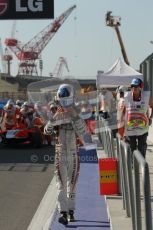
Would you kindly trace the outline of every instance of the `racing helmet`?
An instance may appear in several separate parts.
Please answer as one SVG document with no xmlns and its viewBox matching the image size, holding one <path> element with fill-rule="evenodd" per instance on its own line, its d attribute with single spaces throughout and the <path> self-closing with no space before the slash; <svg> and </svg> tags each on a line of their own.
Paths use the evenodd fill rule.
<svg viewBox="0 0 153 230">
<path fill-rule="evenodd" d="M 14 105 L 14 103 L 12 99 L 10 99 L 7 101 L 7 105 Z"/>
<path fill-rule="evenodd" d="M 20 100 L 16 100 L 16 105 L 21 106 L 22 105 L 22 101 Z"/>
<path fill-rule="evenodd" d="M 50 110 L 55 109 L 57 109 L 57 105 L 55 103 L 51 103 L 49 107 Z"/>
<path fill-rule="evenodd" d="M 57 99 L 62 107 L 67 107 L 71 106 L 74 102 L 74 90 L 72 85 L 68 84 L 62 84 L 59 88 L 57 92 Z"/>
<path fill-rule="evenodd" d="M 29 104 L 26 100 L 23 104 L 23 106 L 29 106 Z"/>
<path fill-rule="evenodd" d="M 23 109 L 26 109 L 27 110 L 29 106 L 29 103 L 26 101 L 22 104 L 21 109 L 25 110 Z"/>
<path fill-rule="evenodd" d="M 14 105 L 14 103 L 12 99 L 9 99 L 6 104 L 6 108 L 9 109 L 11 109 Z"/>
</svg>

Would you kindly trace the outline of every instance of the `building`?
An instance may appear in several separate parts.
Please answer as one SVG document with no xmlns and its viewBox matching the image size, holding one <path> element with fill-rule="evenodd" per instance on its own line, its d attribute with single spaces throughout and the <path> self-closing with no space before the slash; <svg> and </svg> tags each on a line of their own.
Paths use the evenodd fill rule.
<svg viewBox="0 0 153 230">
<path fill-rule="evenodd" d="M 145 88 L 146 90 L 150 90 L 152 99 L 153 97 L 153 53 L 149 55 L 140 65 L 140 72 L 143 74 L 144 78 L 144 82 Z"/>
</svg>

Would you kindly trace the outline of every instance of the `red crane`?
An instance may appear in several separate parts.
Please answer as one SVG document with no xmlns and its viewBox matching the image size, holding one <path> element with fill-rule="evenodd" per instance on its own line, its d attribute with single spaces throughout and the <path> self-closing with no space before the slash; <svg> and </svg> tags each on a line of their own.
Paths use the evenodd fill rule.
<svg viewBox="0 0 153 230">
<path fill-rule="evenodd" d="M 4 52 L 2 60 L 3 62 L 3 72 L 9 75 L 11 74 L 10 72 L 11 62 L 13 59 L 13 57 L 10 50 L 6 47 Z M 14 39 L 16 30 L 16 20 L 13 21 L 13 22 L 11 34 L 11 38 Z"/>
<path fill-rule="evenodd" d="M 38 75 L 37 70 L 36 60 L 40 58 L 40 55 L 42 51 L 53 37 L 58 30 L 71 13 L 76 7 L 76 5 L 74 5 L 71 7 L 63 13 L 50 24 L 47 26 L 40 32 L 30 40 L 30 41 L 23 45 L 16 39 L 9 38 L 5 39 L 5 43 L 8 48 L 12 51 L 20 62 L 19 64 L 18 75 Z"/>
</svg>

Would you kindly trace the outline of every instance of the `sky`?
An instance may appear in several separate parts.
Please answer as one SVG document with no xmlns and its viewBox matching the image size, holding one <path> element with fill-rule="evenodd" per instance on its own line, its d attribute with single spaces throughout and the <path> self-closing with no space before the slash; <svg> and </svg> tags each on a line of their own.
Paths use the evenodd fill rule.
<svg viewBox="0 0 153 230">
<path fill-rule="evenodd" d="M 105 25 L 105 16 L 108 11 L 112 11 L 112 16 L 121 16 L 121 26 L 119 27 L 122 38 L 130 64 L 134 69 L 139 70 L 140 63 L 153 52 L 153 46 L 150 42 L 153 38 L 153 31 L 152 27 L 153 19 L 153 0 L 127 0 L 129 1 L 120 0 L 54 0 L 54 10 L 55 18 L 57 17 L 74 4 L 77 6 L 44 49 L 41 54 L 43 62 L 43 75 L 46 76 L 53 72 L 57 64 L 59 57 L 64 57 L 67 61 L 69 69 L 69 73 L 67 73 L 66 69 L 63 69 L 63 75 L 70 75 L 76 78 L 96 78 L 97 72 L 99 70 L 106 72 L 114 63 L 118 58 L 122 57 L 122 55 L 117 37 L 114 29 Z M 23 43 L 27 43 L 32 38 L 42 30 L 49 24 L 53 22 L 53 19 L 48 20 L 45 19 L 41 20 L 17 20 L 16 23 L 15 37 Z M 5 49 L 4 42 L 5 39 L 11 36 L 13 24 L 13 20 L 0 20 L 0 33 L 3 49 Z M 18 61 L 14 55 L 11 67 L 11 72 L 14 77 L 17 73 L 18 69 Z"/>
</svg>

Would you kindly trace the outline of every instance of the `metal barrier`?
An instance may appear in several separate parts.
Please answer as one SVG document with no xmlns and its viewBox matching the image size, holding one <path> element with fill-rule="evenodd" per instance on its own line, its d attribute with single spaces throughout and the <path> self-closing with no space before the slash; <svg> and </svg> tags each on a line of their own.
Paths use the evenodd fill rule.
<svg viewBox="0 0 153 230">
<path fill-rule="evenodd" d="M 108 121 L 99 116 L 99 118 L 96 122 L 96 127 L 95 134 L 96 132 L 98 136 L 100 141 L 103 146 L 105 152 L 108 157 L 115 157 L 116 155 L 114 147 L 114 139 L 112 133 L 112 131 L 108 124 Z"/>
<path fill-rule="evenodd" d="M 135 217 L 134 198 L 134 193 L 133 180 L 131 158 L 131 151 L 129 145 L 118 138 L 120 147 L 120 151 L 119 154 L 120 158 L 118 158 L 118 161 L 122 170 L 123 175 L 122 176 L 120 181 L 118 182 L 122 183 L 122 191 L 124 195 L 123 196 L 123 208 L 125 208 L 127 216 L 128 217 L 132 217 L 132 222 L 133 230 L 136 230 L 135 225 Z"/>
<path fill-rule="evenodd" d="M 145 160 L 141 154 L 137 149 L 135 152 L 134 150 L 134 179 L 135 197 L 134 201 L 135 203 L 135 211 L 136 225 L 137 229 L 141 230 L 142 228 L 142 221 L 140 221 L 141 217 L 141 201 L 140 186 L 140 182 L 139 169 L 141 170 L 142 176 L 143 195 L 144 197 L 144 206 L 145 222 L 145 226 L 146 230 L 152 230 L 152 216 L 151 199 L 150 184 L 149 169 L 148 164 Z"/>
<path fill-rule="evenodd" d="M 133 230 L 142 230 L 142 220 L 141 215 L 142 217 L 141 204 L 140 182 L 140 169 L 142 173 L 142 182 L 144 201 L 145 226 L 145 230 L 152 230 L 152 214 L 151 203 L 150 184 L 150 180 L 148 163 L 145 160 L 141 154 L 138 150 L 134 151 L 133 156 L 132 155 L 131 150 L 129 144 L 125 143 L 124 141 L 120 140 L 119 136 L 117 135 L 118 157 L 118 162 L 120 169 L 121 170 L 117 173 L 121 173 L 120 179 L 121 177 L 122 179 L 123 180 L 119 180 L 119 185 L 122 189 L 123 199 L 123 208 L 127 210 L 126 211 L 128 217 L 132 217 L 132 222 Z M 133 166 L 133 162 L 134 160 L 134 164 Z"/>
<path fill-rule="evenodd" d="M 107 123 L 104 119 L 100 118 L 97 122 L 97 132 L 104 149 L 105 153 L 107 157 L 117 157 L 118 161 L 118 179 L 119 191 L 122 195 L 123 201 L 123 207 L 126 211 L 127 217 L 132 217 L 132 226 L 133 230 L 142 230 L 142 216 L 141 204 L 140 181 L 140 171 L 142 175 L 142 186 L 143 190 L 144 204 L 145 230 L 152 230 L 152 212 L 151 203 L 150 182 L 149 169 L 148 164 L 143 157 L 137 149 L 132 155 L 129 144 L 120 139 L 118 133 L 116 136 L 116 152 L 114 146 L 114 141 L 111 130 Z"/>
</svg>

